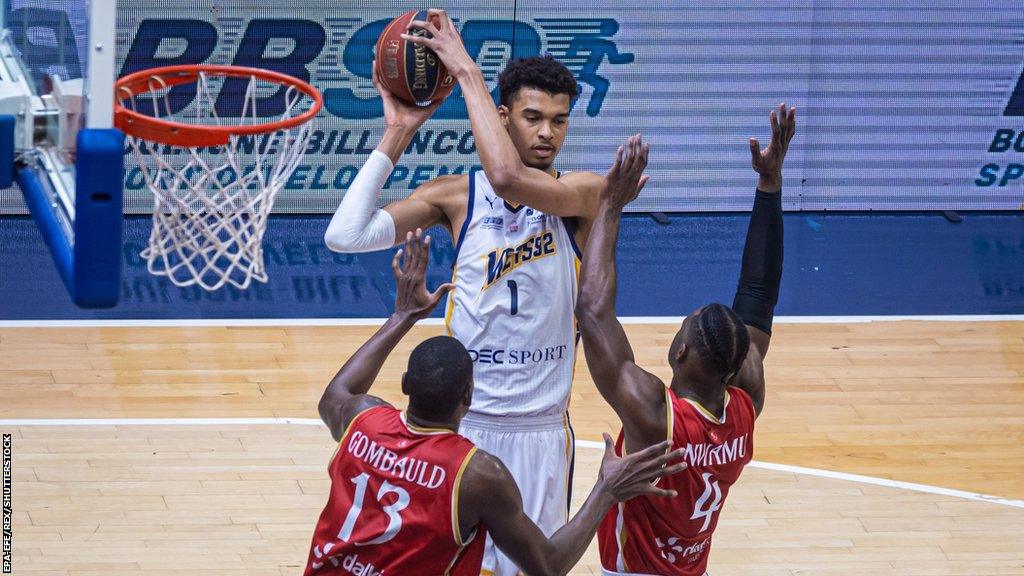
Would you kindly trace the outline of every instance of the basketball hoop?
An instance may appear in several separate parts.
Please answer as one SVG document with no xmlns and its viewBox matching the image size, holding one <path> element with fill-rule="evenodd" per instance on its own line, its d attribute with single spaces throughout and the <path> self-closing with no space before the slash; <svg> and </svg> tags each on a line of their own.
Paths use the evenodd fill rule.
<svg viewBox="0 0 1024 576">
<path fill-rule="evenodd" d="M 227 283 L 245 290 L 253 280 L 267 282 L 261 243 L 275 199 L 303 157 L 323 102 L 320 93 L 305 81 L 272 71 L 235 66 L 181 65 L 142 70 L 116 81 L 115 126 L 126 133 L 147 185 L 154 195 L 153 226 L 148 247 L 141 253 L 151 274 L 164 275 L 177 286 L 197 285 L 212 292 Z M 177 86 L 196 85 L 194 90 L 181 95 Z M 267 121 L 266 107 L 273 106 L 273 118 Z"/>
</svg>

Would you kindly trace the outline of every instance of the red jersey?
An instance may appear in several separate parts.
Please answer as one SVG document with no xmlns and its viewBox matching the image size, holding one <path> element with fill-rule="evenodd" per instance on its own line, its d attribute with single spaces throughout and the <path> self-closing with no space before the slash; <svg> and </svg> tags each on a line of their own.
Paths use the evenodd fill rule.
<svg viewBox="0 0 1024 576">
<path fill-rule="evenodd" d="M 462 475 L 476 448 L 468 439 L 448 430 L 417 428 L 407 423 L 402 412 L 389 405 L 369 409 L 357 415 L 346 429 L 328 469 L 332 482 L 329 496 L 314 533 L 305 576 L 476 576 L 480 574 L 486 532 L 482 526 L 466 536 L 460 533 L 458 514 L 458 492 Z"/>
<path fill-rule="evenodd" d="M 656 574 L 664 576 L 699 576 L 705 573 L 712 537 L 720 511 L 731 487 L 752 457 L 755 413 L 750 397 L 742 390 L 731 387 L 727 390 L 725 414 L 721 421 L 694 402 L 680 398 L 667 389 L 668 433 L 673 449 L 683 448 L 688 467 L 680 473 L 661 479 L 657 486 L 679 492 L 675 499 L 642 496 L 614 506 L 603 520 L 598 533 L 601 562 L 606 570 L 624 573 Z M 615 449 L 622 454 L 623 436 L 621 432 Z"/>
</svg>

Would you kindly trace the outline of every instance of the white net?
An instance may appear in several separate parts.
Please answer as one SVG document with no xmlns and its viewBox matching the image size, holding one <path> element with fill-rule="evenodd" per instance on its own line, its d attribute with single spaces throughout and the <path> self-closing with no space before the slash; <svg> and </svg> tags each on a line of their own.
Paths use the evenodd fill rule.
<svg viewBox="0 0 1024 576">
<path fill-rule="evenodd" d="M 263 257 L 262 240 L 276 196 L 302 159 L 316 121 L 311 121 L 289 128 L 274 129 L 256 136 L 231 136 L 227 145 L 200 147 L 164 145 L 128 136 L 147 185 L 154 195 L 151 233 L 148 246 L 141 254 L 151 273 L 165 276 L 177 286 L 198 286 L 210 292 L 228 284 L 244 290 L 253 280 L 264 282 L 268 279 Z M 283 113 L 269 120 L 288 120 L 308 107 L 309 99 L 293 85 L 283 89 L 280 84 L 250 76 L 243 91 L 234 86 L 242 102 L 227 124 L 218 112 L 218 100 L 225 78 L 201 72 L 197 81 L 194 101 L 181 111 L 181 95 L 167 88 L 158 76 L 151 80 L 150 92 L 121 102 L 141 113 L 181 123 L 211 126 L 262 124 L 269 119 L 260 116 L 256 105 L 270 101 L 279 90 L 283 92 Z"/>
</svg>

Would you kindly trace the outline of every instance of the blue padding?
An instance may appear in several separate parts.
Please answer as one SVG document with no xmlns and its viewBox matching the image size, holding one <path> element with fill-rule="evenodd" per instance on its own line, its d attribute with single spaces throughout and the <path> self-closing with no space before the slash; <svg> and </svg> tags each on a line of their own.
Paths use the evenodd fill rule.
<svg viewBox="0 0 1024 576">
<path fill-rule="evenodd" d="M 73 301 L 80 306 L 91 308 L 115 306 L 120 289 L 122 232 L 124 166 L 124 134 L 115 129 L 82 129 L 77 135 L 75 246 L 73 257 L 73 284 L 71 291 Z"/>
<path fill-rule="evenodd" d="M 74 303 L 83 308 L 101 308 L 114 306 L 118 302 L 121 266 L 124 135 L 116 129 L 83 129 L 77 134 L 74 241 L 70 244 L 51 205 L 46 189 L 35 169 L 30 167 L 20 168 L 16 175 L 27 204 L 50 251 L 59 273 Z"/>
<path fill-rule="evenodd" d="M 69 292 L 73 292 L 72 263 L 73 259 L 72 250 L 50 203 L 46 190 L 34 168 L 25 167 L 17 171 L 17 181 L 32 215 L 36 222 L 46 244 L 50 251 L 59 273 Z"/>
<path fill-rule="evenodd" d="M 0 188 L 8 188 L 12 186 L 14 178 L 14 138 L 16 122 L 14 116 L 10 115 L 0 115 Z"/>
</svg>

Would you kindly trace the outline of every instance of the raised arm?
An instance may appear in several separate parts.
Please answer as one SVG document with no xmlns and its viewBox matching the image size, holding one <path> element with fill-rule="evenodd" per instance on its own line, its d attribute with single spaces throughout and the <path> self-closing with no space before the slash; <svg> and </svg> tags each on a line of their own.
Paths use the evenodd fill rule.
<svg viewBox="0 0 1024 576">
<path fill-rule="evenodd" d="M 783 225 L 781 196 L 783 163 L 796 127 L 796 110 L 781 103 L 777 111 L 770 112 L 772 135 L 770 144 L 763 151 L 757 139 L 751 138 L 749 143 L 752 156 L 752 167 L 760 175 L 743 252 L 741 272 L 732 308 L 744 320 L 750 334 L 751 348 L 735 383 L 750 395 L 757 413 L 763 409 L 765 390 L 762 361 L 769 348 L 775 306 L 777 302 L 781 280 L 783 260 Z"/>
<path fill-rule="evenodd" d="M 328 385 L 318 405 L 319 413 L 336 441 L 340 439 L 352 417 L 369 407 L 386 403 L 382 400 L 367 394 L 387 357 L 402 338 L 418 320 L 427 317 L 445 294 L 454 286 L 446 283 L 432 293 L 426 290 L 425 278 L 429 254 L 430 237 L 422 238 L 422 230 L 407 234 L 405 247 L 397 252 L 391 263 L 397 286 L 395 311 L 386 322 L 343 366 Z M 400 264 L 404 254 L 404 265 Z"/>
<path fill-rule="evenodd" d="M 611 437 L 605 434 L 606 451 L 596 484 L 578 513 L 549 539 L 524 513 L 521 496 L 515 481 L 500 460 L 486 453 L 476 452 L 468 466 L 460 494 L 460 525 L 467 529 L 480 524 L 486 527 L 496 545 L 518 565 L 527 576 L 564 575 L 578 562 L 593 538 L 598 526 L 611 505 L 642 494 L 674 498 L 675 492 L 655 488 L 652 483 L 662 476 L 678 473 L 686 467 L 683 463 L 665 465 L 682 457 L 682 449 L 666 454 L 669 443 L 663 442 L 621 459 L 613 453 Z"/>
<path fill-rule="evenodd" d="M 648 179 L 642 174 L 647 164 L 649 148 L 636 135 L 618 149 L 614 163 L 606 176 L 598 210 L 583 257 L 576 311 L 589 370 L 600 393 L 616 412 L 622 422 L 628 438 L 644 445 L 664 439 L 666 431 L 664 384 L 654 376 L 635 365 L 633 352 L 615 312 L 617 282 L 616 247 L 623 207 L 637 196 Z"/>
<path fill-rule="evenodd" d="M 412 21 L 409 28 L 418 28 L 429 32 L 429 36 L 403 35 L 406 40 L 429 47 L 436 53 L 461 86 L 469 114 L 474 138 L 481 163 L 491 185 L 498 196 L 510 202 L 526 205 L 546 213 L 565 217 L 579 216 L 590 217 L 594 209 L 592 198 L 600 185 L 599 178 L 592 174 L 574 176 L 568 179 L 557 179 L 545 171 L 527 166 L 522 161 L 498 113 L 480 70 L 466 51 L 455 25 L 443 10 L 429 10 L 429 21 Z M 567 122 L 567 118 L 555 120 Z"/>
<path fill-rule="evenodd" d="M 430 117 L 443 100 L 437 101 L 426 107 L 420 107 L 405 103 L 393 95 L 380 80 L 375 64 L 373 70 L 373 84 L 380 94 L 383 102 L 386 131 L 377 147 L 365 162 L 347 190 L 324 235 L 325 244 L 333 251 L 352 253 L 376 251 L 392 247 L 410 231 L 425 229 L 444 220 L 445 214 L 440 201 L 453 183 L 451 178 L 434 180 L 421 186 L 408 197 L 390 204 L 382 210 L 377 207 L 380 194 L 400 157 L 417 131 Z"/>
</svg>

